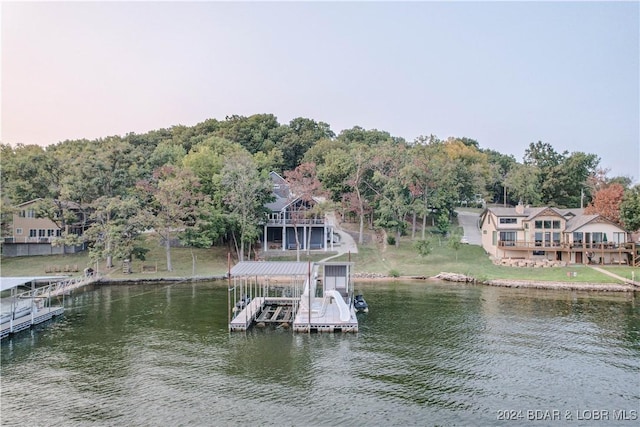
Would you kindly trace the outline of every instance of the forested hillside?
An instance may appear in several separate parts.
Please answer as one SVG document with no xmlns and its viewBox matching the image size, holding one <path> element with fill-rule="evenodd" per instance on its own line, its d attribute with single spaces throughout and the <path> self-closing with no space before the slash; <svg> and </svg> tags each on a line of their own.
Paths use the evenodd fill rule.
<svg viewBox="0 0 640 427">
<path fill-rule="evenodd" d="M 185 243 L 198 246 L 228 244 L 236 248 L 239 255 L 257 239 L 260 230 L 256 224 L 264 217 L 263 204 L 269 201 L 271 184 L 267 173 L 276 171 L 299 190 L 313 186 L 314 195 L 324 195 L 335 210 L 365 226 L 383 228 L 398 235 L 409 234 L 413 236 L 429 222 L 446 231 L 456 206 L 475 204 L 480 202 L 578 207 L 582 204 L 596 211 L 605 209 L 615 212 L 618 220 L 632 230 L 639 228 L 638 187 L 630 188 L 630 178 L 609 176 L 600 169 L 598 155 L 583 152 L 559 153 L 548 143 L 534 141 L 525 149 L 521 163 L 512 156 L 482 148 L 477 141 L 465 137 L 442 140 L 432 135 L 407 141 L 380 130 L 368 130 L 355 126 L 336 135 L 328 124 L 298 117 L 287 124 L 280 124 L 274 115 L 231 116 L 222 121 L 210 119 L 191 127 L 179 126 L 137 134 L 107 137 L 96 140 L 68 140 L 44 148 L 36 145 L 1 146 L 3 232 L 9 225 L 11 206 L 39 198 L 39 213 L 62 225 L 77 218 L 67 207 L 74 201 L 86 214 L 86 231 L 82 237 L 71 235 L 63 236 L 68 244 L 83 238 L 88 243 L 95 258 L 128 257 L 137 250 L 136 239 L 143 230 L 153 228 L 167 242 L 179 238 Z"/>
</svg>

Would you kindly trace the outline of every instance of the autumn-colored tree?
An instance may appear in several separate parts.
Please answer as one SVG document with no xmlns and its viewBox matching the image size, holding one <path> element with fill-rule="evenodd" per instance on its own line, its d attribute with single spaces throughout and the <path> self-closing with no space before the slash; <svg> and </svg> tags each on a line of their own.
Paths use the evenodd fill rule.
<svg viewBox="0 0 640 427">
<path fill-rule="evenodd" d="M 289 186 L 291 202 L 297 202 L 291 204 L 291 220 L 295 229 L 296 247 L 300 248 L 297 226 L 304 221 L 304 217 L 309 213 L 309 207 L 313 204 L 315 204 L 314 197 L 324 195 L 321 184 L 317 176 L 316 167 L 316 163 L 303 163 L 293 170 L 285 172 L 285 178 Z M 297 249 L 297 259 L 299 262 L 299 249 Z M 313 214 L 318 216 L 319 212 L 314 210 Z M 309 242 L 307 242 L 307 251 L 309 251 Z"/>
<path fill-rule="evenodd" d="M 598 214 L 618 224 L 621 224 L 620 215 L 620 205 L 623 199 L 624 194 L 624 190 L 623 186 L 617 183 L 599 189 L 594 195 L 593 201 L 586 207 L 584 212 L 587 214 Z"/>
</svg>

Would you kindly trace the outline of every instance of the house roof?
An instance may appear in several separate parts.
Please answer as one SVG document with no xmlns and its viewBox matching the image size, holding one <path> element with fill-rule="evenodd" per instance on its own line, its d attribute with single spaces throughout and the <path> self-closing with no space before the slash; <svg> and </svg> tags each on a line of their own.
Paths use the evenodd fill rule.
<svg viewBox="0 0 640 427">
<path fill-rule="evenodd" d="M 621 227 L 616 224 L 597 214 L 584 214 L 584 209 L 580 208 L 563 209 L 552 207 L 525 207 L 522 213 L 517 213 L 515 207 L 497 207 L 493 208 L 488 208 L 483 215 L 483 219 L 487 212 L 491 212 L 498 217 L 522 217 L 529 221 L 544 213 L 552 213 L 567 219 L 566 227 L 563 232 L 572 232 L 595 220 L 599 222 L 605 222 L 615 226 L 624 231 Z"/>
<path fill-rule="evenodd" d="M 566 225 L 565 232 L 572 232 L 587 224 L 592 221 L 600 215 L 582 215 L 576 216 L 568 220 Z"/>
<path fill-rule="evenodd" d="M 57 200 L 65 207 L 71 209 L 80 209 L 80 205 L 78 203 L 71 201 L 61 201 Z M 35 199 L 21 203 L 15 206 L 19 208 L 27 206 L 45 200 L 42 198 L 37 198 Z"/>
<path fill-rule="evenodd" d="M 289 185 L 285 179 L 274 171 L 273 171 L 269 173 L 271 179 L 274 193 L 276 197 L 285 198 L 285 199 L 290 198 L 290 192 Z"/>
<path fill-rule="evenodd" d="M 278 194 L 274 192 L 275 200 L 266 204 L 264 206 L 273 212 L 279 212 L 281 211 L 291 203 L 294 201 L 287 199 L 289 198 L 279 196 Z"/>
</svg>

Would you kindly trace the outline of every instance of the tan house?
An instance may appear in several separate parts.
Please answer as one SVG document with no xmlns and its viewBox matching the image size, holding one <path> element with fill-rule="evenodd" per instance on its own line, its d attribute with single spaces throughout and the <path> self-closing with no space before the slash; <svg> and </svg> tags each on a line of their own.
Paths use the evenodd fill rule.
<svg viewBox="0 0 640 427">
<path fill-rule="evenodd" d="M 589 263 L 602 264 L 615 264 L 640 265 L 640 259 L 628 233 L 618 225 L 598 215 L 585 215 L 582 209 L 562 209 L 550 207 L 527 207 L 519 205 L 514 208 L 487 208 L 481 216 L 482 245 L 486 252 L 496 259 L 517 259 L 558 261 L 566 263 L 585 264 Z"/>
<path fill-rule="evenodd" d="M 48 218 L 39 217 L 37 214 L 36 206 L 42 199 L 38 199 L 20 204 L 15 207 L 16 211 L 13 215 L 12 228 L 12 233 L 8 241 L 5 237 L 5 242 L 16 243 L 52 243 L 56 238 L 61 237 L 62 231 L 57 224 Z"/>
<path fill-rule="evenodd" d="M 83 247 L 59 246 L 55 245 L 55 241 L 62 236 L 64 231 L 53 220 L 38 215 L 37 206 L 43 199 L 37 199 L 15 206 L 10 234 L 3 238 L 2 255 L 7 257 L 16 256 L 49 255 L 59 253 L 77 252 Z M 66 226 L 66 233 L 82 234 L 85 226 L 84 215 L 77 205 L 69 202 L 65 202 L 67 207 L 76 214 L 78 220 Z"/>
</svg>

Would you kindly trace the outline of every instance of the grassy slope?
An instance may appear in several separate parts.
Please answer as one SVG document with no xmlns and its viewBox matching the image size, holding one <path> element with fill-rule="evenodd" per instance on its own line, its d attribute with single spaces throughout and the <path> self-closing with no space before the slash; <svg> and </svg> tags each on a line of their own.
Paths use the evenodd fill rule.
<svg viewBox="0 0 640 427">
<path fill-rule="evenodd" d="M 402 276 L 432 277 L 441 272 L 448 272 L 464 274 L 480 280 L 499 279 L 532 280 L 542 281 L 565 282 L 618 283 L 615 279 L 582 265 L 574 265 L 566 267 L 542 268 L 531 268 L 509 267 L 494 265 L 481 247 L 472 245 L 462 245 L 457 252 L 449 247 L 446 240 L 431 235 L 433 246 L 431 254 L 421 258 L 413 247 L 413 243 L 409 237 L 403 237 L 398 247 L 372 243 L 359 246 L 359 254 L 351 254 L 351 261 L 355 262 L 355 272 L 389 275 L 393 269 Z M 631 279 L 633 268 L 622 266 L 607 266 L 605 269 L 626 278 Z M 342 224 L 343 228 L 355 230 L 354 225 Z M 640 270 L 635 269 L 636 280 L 640 279 Z M 349 258 L 345 255 L 335 260 L 345 261 Z M 576 277 L 567 274 L 576 272 Z M 371 236 L 368 241 L 376 241 Z"/>
<path fill-rule="evenodd" d="M 124 278 L 147 278 L 151 279 L 167 277 L 192 277 L 193 263 L 192 253 L 196 257 L 195 270 L 195 277 L 207 277 L 224 275 L 228 270 L 228 248 L 171 248 L 173 271 L 168 273 L 164 247 L 160 246 L 156 240 L 149 238 L 144 246 L 151 250 L 146 254 L 146 261 L 134 260 L 132 265 L 134 274 L 123 274 L 122 269 L 122 261 L 114 260 L 115 268 L 106 269 L 105 263 L 101 262 L 98 267 L 99 272 L 113 279 Z M 87 251 L 75 254 L 27 257 L 5 258 L 0 259 L 0 274 L 5 277 L 18 276 L 47 275 L 81 275 L 85 267 L 97 268 L 91 263 Z M 46 266 L 56 266 L 62 269 L 67 266 L 78 266 L 79 272 L 69 273 L 46 273 Z M 293 261 L 297 259 L 296 254 L 289 252 L 283 255 L 279 253 L 270 253 L 266 260 Z M 300 253 L 300 261 L 316 261 L 328 257 L 327 253 L 313 254 L 307 258 L 306 253 Z M 142 265 L 157 266 L 158 270 L 156 273 L 141 273 Z"/>
<path fill-rule="evenodd" d="M 456 252 L 447 246 L 444 240 L 439 245 L 437 237 L 433 239 L 434 246 L 431 254 L 423 258 L 417 254 L 409 237 L 404 237 L 401 241 L 399 247 L 391 246 L 384 247 L 375 243 L 371 243 L 360 246 L 358 254 L 351 254 L 351 261 L 355 261 L 355 272 L 377 273 L 387 275 L 393 270 L 404 276 L 433 276 L 441 272 L 450 272 L 466 274 L 480 280 L 493 279 L 520 279 L 546 281 L 611 283 L 615 280 L 592 269 L 581 265 L 559 268 L 518 268 L 493 265 L 480 246 L 462 245 L 458 251 L 456 261 Z M 149 240 L 146 246 L 150 248 L 145 265 L 158 265 L 158 273 L 140 273 L 142 261 L 133 261 L 134 274 L 122 274 L 121 262 L 115 261 L 118 267 L 107 271 L 101 262 L 98 270 L 112 278 L 139 278 L 192 277 L 192 252 L 197 257 L 195 273 L 197 277 L 223 275 L 227 270 L 227 248 L 194 249 L 186 248 L 172 248 L 172 262 L 175 270 L 170 273 L 166 271 L 166 260 L 164 250 L 155 240 Z M 0 264 L 2 276 L 14 276 L 45 275 L 45 267 L 49 265 L 77 265 L 81 274 L 83 269 L 91 265 L 87 252 L 79 254 L 73 254 L 62 256 L 3 258 Z M 626 278 L 631 278 L 633 267 L 607 267 L 607 269 Z M 296 255 L 291 253 L 283 256 L 277 253 L 271 253 L 265 258 L 269 260 L 296 261 Z M 326 257 L 327 253 L 318 253 L 308 258 L 305 254 L 301 254 L 301 261 L 309 259 L 316 261 Z M 577 272 L 577 277 L 568 277 L 567 272 Z M 345 255 L 334 260 L 346 261 L 349 257 Z M 636 281 L 640 276 L 640 271 L 635 269 Z"/>
</svg>

